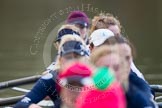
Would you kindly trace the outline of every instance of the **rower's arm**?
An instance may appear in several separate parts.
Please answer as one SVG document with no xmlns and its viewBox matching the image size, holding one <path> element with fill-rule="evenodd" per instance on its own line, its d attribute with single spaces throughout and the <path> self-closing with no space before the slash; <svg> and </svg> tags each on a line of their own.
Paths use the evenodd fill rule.
<svg viewBox="0 0 162 108">
<path fill-rule="evenodd" d="M 48 94 L 51 85 L 49 84 L 50 83 L 48 82 L 53 80 L 49 79 L 48 78 L 48 75 L 47 75 L 45 75 L 45 78 L 46 78 L 46 76 L 47 76 L 47 77 L 47 79 L 46 79 L 43 78 L 43 77 L 38 80 L 35 85 L 30 92 L 25 95 L 27 96 L 24 96 L 22 100 L 21 100 L 16 104 L 14 108 L 28 108 L 29 106 L 30 105 L 34 103 L 37 103 L 44 99 L 47 95 L 49 95 L 49 92 Z M 53 86 L 55 86 L 54 84 Z"/>
</svg>

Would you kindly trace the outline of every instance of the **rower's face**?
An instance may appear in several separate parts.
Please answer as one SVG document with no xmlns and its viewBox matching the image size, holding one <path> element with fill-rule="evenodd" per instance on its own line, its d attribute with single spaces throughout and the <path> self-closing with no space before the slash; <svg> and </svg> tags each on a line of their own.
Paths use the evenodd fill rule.
<svg viewBox="0 0 162 108">
<path fill-rule="evenodd" d="M 80 60 L 82 56 L 78 54 L 74 53 L 70 53 L 66 54 L 61 57 L 60 58 L 60 63 L 61 67 L 63 67 L 67 64 L 66 63 L 74 61 Z"/>
<path fill-rule="evenodd" d="M 128 63 L 130 65 L 133 58 L 132 59 L 132 54 L 131 49 L 129 45 L 125 43 L 121 44 L 119 44 L 119 49 L 122 57 L 123 55 L 124 58 Z"/>
<path fill-rule="evenodd" d="M 115 36 L 120 36 L 121 32 L 120 28 L 116 25 L 111 25 L 107 28 L 110 30 L 114 33 Z"/>
<path fill-rule="evenodd" d="M 105 66 L 110 68 L 114 71 L 115 77 L 116 75 L 117 80 L 120 80 L 120 75 L 121 75 L 120 71 L 121 73 L 120 69 L 121 67 L 120 63 L 120 59 L 119 54 L 113 53 L 111 54 L 110 54 L 103 56 L 97 60 L 99 61 L 96 62 L 96 66 L 101 67 L 101 66 Z"/>
<path fill-rule="evenodd" d="M 132 56 L 131 49 L 128 44 L 122 43 L 124 44 L 119 44 L 119 48 L 120 56 L 122 60 L 122 69 L 121 70 L 123 74 L 121 77 L 121 80 L 124 81 L 127 79 L 128 79 L 128 78 L 130 71 L 131 68 L 130 68 L 132 60 Z"/>
<path fill-rule="evenodd" d="M 88 27 L 86 27 L 80 24 L 75 24 L 76 27 L 79 28 L 81 34 L 81 38 L 84 40 L 86 37 L 88 33 L 88 29 L 89 31 Z"/>
<path fill-rule="evenodd" d="M 120 44 L 118 45 L 117 45 L 119 52 L 108 54 L 104 56 L 100 57 L 96 63 L 96 66 L 100 67 L 102 66 L 106 66 L 112 69 L 115 75 L 116 79 L 122 83 L 123 82 L 127 80 L 128 78 L 128 77 L 130 70 L 130 66 L 132 58 L 131 54 L 131 50 L 129 46 L 130 45 L 124 44 Z"/>
</svg>

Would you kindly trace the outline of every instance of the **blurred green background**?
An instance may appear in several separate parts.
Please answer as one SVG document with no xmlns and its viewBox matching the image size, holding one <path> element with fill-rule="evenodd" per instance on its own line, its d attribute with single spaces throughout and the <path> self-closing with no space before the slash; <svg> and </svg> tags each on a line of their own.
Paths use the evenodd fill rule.
<svg viewBox="0 0 162 108">
<path fill-rule="evenodd" d="M 139 70 L 143 73 L 150 84 L 162 84 L 162 50 L 161 48 L 162 44 L 161 40 L 162 40 L 161 21 L 162 17 L 162 7 L 161 9 L 162 1 L 160 0 L 0 0 L 0 82 L 32 75 L 40 74 L 44 71 L 46 66 L 49 65 L 53 58 L 55 53 L 54 49 L 52 46 L 52 42 L 56 35 L 56 31 L 57 31 L 59 27 L 65 20 L 70 11 L 75 10 L 81 10 L 87 13 L 91 19 L 100 12 L 109 12 L 113 14 L 118 17 L 121 23 L 124 28 L 125 33 L 133 43 L 135 45 L 137 52 L 137 58 L 135 59 L 135 63 Z M 10 90 L 6 90 L 9 93 L 3 94 L 5 90 L 1 91 L 0 92 L 0 97 L 6 97 L 12 94 L 19 94 L 16 92 L 10 92 Z"/>
</svg>

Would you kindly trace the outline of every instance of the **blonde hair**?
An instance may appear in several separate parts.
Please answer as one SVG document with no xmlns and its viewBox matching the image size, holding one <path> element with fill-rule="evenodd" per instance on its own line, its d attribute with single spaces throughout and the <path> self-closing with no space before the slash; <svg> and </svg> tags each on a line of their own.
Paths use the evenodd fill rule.
<svg viewBox="0 0 162 108">
<path fill-rule="evenodd" d="M 96 63 L 99 59 L 100 58 L 106 55 L 113 53 L 118 53 L 119 55 L 119 50 L 117 46 L 113 45 L 105 45 L 101 46 L 95 49 L 92 53 L 90 57 L 90 59 L 91 63 L 95 65 Z"/>
<path fill-rule="evenodd" d="M 83 43 L 84 44 L 82 40 L 79 36 L 70 35 L 68 34 L 69 35 L 65 35 L 61 38 L 61 42 L 60 43 L 56 42 L 58 43 L 54 43 L 55 48 L 58 50 L 58 54 L 59 52 L 61 48 L 60 48 L 66 41 L 75 40 Z M 79 27 L 78 29 L 75 25 L 69 24 L 64 24 L 66 25 L 62 25 L 58 31 L 58 34 L 61 30 L 66 29 L 70 29 L 74 31 L 79 33 L 80 35 L 80 32 Z M 59 60 L 60 56 L 57 56 L 56 61 L 56 63 L 54 69 L 55 70 L 60 68 L 60 67 L 59 63 L 60 65 Z"/>
<path fill-rule="evenodd" d="M 70 41 L 77 41 L 82 43 L 83 47 L 87 48 L 86 47 L 86 45 L 82 38 L 76 35 L 77 36 L 73 35 L 71 35 L 67 34 L 69 35 L 64 35 L 61 40 L 61 42 L 59 46 L 58 53 L 60 54 L 62 46 L 67 42 Z M 59 55 L 58 54 L 56 61 L 56 65 L 60 67 L 60 60 L 61 56 Z"/>
<path fill-rule="evenodd" d="M 94 16 L 93 20 L 92 18 L 92 24 L 90 32 L 91 33 L 95 30 L 103 28 L 107 28 L 111 25 L 117 25 L 119 28 L 121 32 L 122 25 L 121 27 L 121 25 L 117 17 L 116 17 L 109 13 L 103 14 L 105 13 L 101 13 L 97 16 Z"/>
<path fill-rule="evenodd" d="M 61 42 L 59 46 L 59 50 L 60 52 L 62 45 L 63 47 L 63 44 L 69 41 L 76 41 L 81 42 L 85 47 L 86 45 L 82 38 L 76 35 L 71 35 L 67 34 L 69 35 L 64 35 L 61 40 Z"/>
</svg>

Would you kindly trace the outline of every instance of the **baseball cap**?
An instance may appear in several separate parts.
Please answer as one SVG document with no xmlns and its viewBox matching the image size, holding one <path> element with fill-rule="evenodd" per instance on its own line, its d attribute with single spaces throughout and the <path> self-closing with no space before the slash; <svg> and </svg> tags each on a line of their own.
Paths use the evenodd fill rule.
<svg viewBox="0 0 162 108">
<path fill-rule="evenodd" d="M 61 56 L 65 55 L 69 53 L 76 53 L 82 56 L 86 56 L 87 55 L 88 57 L 88 53 L 85 47 L 82 43 L 78 41 L 75 41 L 71 40 L 73 41 L 68 41 L 63 44 L 61 48 L 60 55 Z"/>
<path fill-rule="evenodd" d="M 95 45 L 93 46 L 98 46 L 104 43 L 105 40 L 115 35 L 114 34 L 112 31 L 111 31 L 107 29 L 98 29 L 94 31 L 90 36 L 90 43 L 93 43 Z"/>
<path fill-rule="evenodd" d="M 64 28 L 66 29 L 61 29 L 63 30 L 59 31 L 57 36 L 55 42 L 60 41 L 63 36 L 69 34 L 76 36 L 80 36 L 79 32 L 73 31 L 75 30 Z"/>
<path fill-rule="evenodd" d="M 67 18 L 66 23 L 75 24 L 80 24 L 86 27 L 90 26 L 89 25 L 89 20 L 88 16 L 83 12 L 78 10 L 76 11 L 72 11 Z"/>
<path fill-rule="evenodd" d="M 91 76 L 92 72 L 92 70 L 89 65 L 88 67 L 87 65 L 80 62 L 74 62 L 61 72 L 59 74 L 59 78 L 63 85 L 74 83 L 72 85 L 75 83 L 76 85 L 76 83 L 81 86 L 83 86 L 82 82 L 81 81 L 82 79 L 87 77 Z"/>
<path fill-rule="evenodd" d="M 72 65 L 71 65 L 66 69 L 62 72 L 61 71 L 59 77 L 61 78 L 73 76 L 79 76 L 86 77 L 90 76 L 92 71 L 90 67 L 83 63 L 79 62 L 74 62 L 76 63 L 72 63 Z"/>
</svg>

